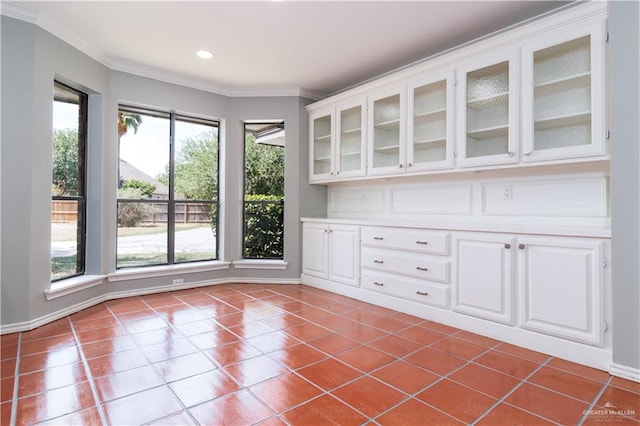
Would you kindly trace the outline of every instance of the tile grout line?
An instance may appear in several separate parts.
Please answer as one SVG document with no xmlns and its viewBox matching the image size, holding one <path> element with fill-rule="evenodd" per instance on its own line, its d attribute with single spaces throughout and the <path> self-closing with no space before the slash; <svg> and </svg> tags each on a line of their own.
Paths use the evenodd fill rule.
<svg viewBox="0 0 640 426">
<path fill-rule="evenodd" d="M 409 361 L 405 360 L 406 357 L 419 351 L 426 348 L 430 348 L 439 352 L 445 353 L 432 346 L 434 344 L 453 336 L 463 330 L 459 330 L 431 343 L 399 359 L 410 364 L 439 376 L 438 379 L 415 392 L 411 393 L 404 392 L 409 396 L 375 416 L 376 419 L 390 412 L 411 399 L 416 399 L 417 395 L 433 387 L 446 379 L 453 374 L 472 364 L 474 360 L 494 350 L 497 344 L 491 347 L 485 347 L 485 351 L 468 360 L 462 365 L 443 375 L 427 368 L 413 364 Z M 426 404 L 433 409 L 455 419 L 462 421 L 453 415 L 427 402 L 421 400 L 419 401 Z M 385 367 L 381 367 L 372 371 L 377 371 Z M 462 360 L 462 358 L 449 354 L 450 355 Z M 477 392 L 479 392 L 476 389 L 468 388 Z M 469 387 L 461 383 L 460 385 L 467 387 Z M 385 384 L 395 387 L 385 382 Z"/>
<path fill-rule="evenodd" d="M 66 316 L 68 321 L 73 335 L 77 345 L 80 356 L 87 378 L 96 406 L 99 415 L 103 425 L 109 425 L 105 414 L 99 399 L 93 376 L 91 372 L 80 340 L 78 336 L 73 323 L 71 320 L 70 316 Z"/>
<path fill-rule="evenodd" d="M 473 421 L 472 425 L 476 424 L 485 417 L 495 408 L 499 405 L 506 402 L 504 401 L 514 393 L 527 382 L 528 379 L 530 378 L 548 364 L 554 357 L 550 357 L 543 362 L 535 369 L 528 375 L 524 378 L 515 386 L 495 403 Z M 556 424 L 558 423 L 541 415 L 534 413 L 530 413 Z M 529 413 L 529 411 L 521 407 L 517 407 L 520 409 Z"/>
<path fill-rule="evenodd" d="M 163 383 L 162 385 L 156 386 L 133 393 L 133 394 L 121 396 L 110 401 L 105 401 L 105 404 L 109 402 L 114 401 L 131 396 L 136 394 L 165 386 L 172 394 L 182 408 L 181 412 L 185 412 L 188 416 L 195 424 L 199 424 L 179 397 L 175 393 L 163 375 L 159 371 L 157 366 L 152 362 L 148 358 L 139 342 L 132 336 L 136 333 L 131 333 L 124 325 L 120 318 L 116 315 L 109 305 L 105 303 L 105 307 L 127 334 L 127 335 L 135 344 L 137 352 L 138 350 L 144 358 L 160 378 Z M 149 424 L 172 416 L 178 414 L 176 411 L 175 413 L 171 413 L 166 416 L 148 421 L 144 424 Z M 157 315 L 159 314 L 139 296 L 137 298 Z M 167 326 L 177 333 L 183 335 L 179 331 L 174 329 L 168 322 Z M 196 346 L 198 352 L 193 353 L 203 353 L 203 350 Z M 134 368 L 122 371 L 131 371 Z M 112 374 L 118 374 L 119 372 Z"/>
<path fill-rule="evenodd" d="M 598 401 L 604 393 L 612 381 L 614 377 L 610 375 L 606 382 L 603 385 L 601 389 L 590 404 L 583 414 L 583 415 L 578 423 L 578 425 L 582 425 L 586 420 L 588 417 L 590 411 L 594 408 Z"/>
<path fill-rule="evenodd" d="M 21 356 L 21 350 L 23 333 L 21 331 L 18 337 L 16 356 L 16 365 L 14 371 L 14 385 L 13 390 L 11 410 L 10 421 L 10 425 L 12 426 L 16 425 L 17 415 L 18 402 L 19 382 L 19 372 Z"/>
</svg>

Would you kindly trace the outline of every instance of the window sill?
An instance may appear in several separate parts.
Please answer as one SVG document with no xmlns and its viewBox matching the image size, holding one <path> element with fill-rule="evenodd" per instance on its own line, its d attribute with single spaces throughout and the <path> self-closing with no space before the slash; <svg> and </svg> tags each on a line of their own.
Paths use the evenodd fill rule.
<svg viewBox="0 0 640 426">
<path fill-rule="evenodd" d="M 150 278 L 174 275 L 180 273 L 195 273 L 229 269 L 230 262 L 216 261 L 211 261 L 207 262 L 202 262 L 183 264 L 146 267 L 133 268 L 117 270 L 116 272 L 107 275 L 109 282 L 116 282 L 134 279 Z"/>
<path fill-rule="evenodd" d="M 235 269 L 259 269 L 280 270 L 284 270 L 288 268 L 288 263 L 282 260 L 262 260 L 244 259 L 246 260 L 234 261 L 232 263 Z"/>
<path fill-rule="evenodd" d="M 50 289 L 45 291 L 45 296 L 47 300 L 51 300 L 71 294 L 82 290 L 102 284 L 107 276 L 105 275 L 84 275 L 75 277 L 59 281 L 52 283 Z"/>
</svg>

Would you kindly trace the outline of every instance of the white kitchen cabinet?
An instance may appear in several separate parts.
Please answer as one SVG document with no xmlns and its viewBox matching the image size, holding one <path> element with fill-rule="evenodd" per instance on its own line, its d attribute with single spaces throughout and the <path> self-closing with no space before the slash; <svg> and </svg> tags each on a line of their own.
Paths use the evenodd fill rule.
<svg viewBox="0 0 640 426">
<path fill-rule="evenodd" d="M 458 76 L 457 128 L 459 165 L 463 167 L 481 166 L 514 163 L 518 162 L 518 113 L 519 98 L 518 94 L 519 74 L 518 49 L 511 49 L 500 53 L 484 55 L 459 67 Z"/>
<path fill-rule="evenodd" d="M 405 86 L 393 86 L 373 93 L 369 96 L 368 107 L 368 167 L 367 174 L 372 175 L 388 175 L 405 173 L 406 143 L 406 90 Z"/>
<path fill-rule="evenodd" d="M 604 42 L 605 26 L 603 21 L 574 27 L 525 42 L 523 49 L 523 161 L 532 162 L 602 155 L 606 155 L 605 107 L 604 86 Z"/>
<path fill-rule="evenodd" d="M 334 132 L 335 118 L 335 107 L 330 107 L 315 111 L 310 114 L 310 148 L 309 152 L 310 160 L 309 178 L 310 182 L 323 181 L 327 181 L 333 179 L 335 166 L 334 162 L 335 142 Z"/>
<path fill-rule="evenodd" d="M 411 228 L 379 227 L 363 227 L 362 232 L 361 264 L 362 270 L 362 287 L 368 290 L 445 308 L 449 308 L 450 292 L 450 268 L 449 233 Z"/>
<path fill-rule="evenodd" d="M 354 226 L 314 223 L 304 223 L 303 228 L 303 274 L 353 286 L 359 286 L 359 272 L 360 268 L 359 257 L 360 248 L 359 227 Z"/>
<path fill-rule="evenodd" d="M 319 110 L 310 115 L 310 182 L 328 182 L 366 175 L 366 141 L 365 134 L 366 108 L 364 100 L 351 100 L 335 106 Z"/>
<path fill-rule="evenodd" d="M 417 172 L 425 170 L 432 170 L 454 168 L 454 111 L 453 107 L 455 96 L 453 72 L 448 72 L 443 75 L 430 77 L 411 82 L 408 87 L 408 112 L 406 162 L 406 169 L 407 173 Z"/>
<path fill-rule="evenodd" d="M 575 341 L 599 346 L 603 345 L 604 303 L 603 283 L 604 279 L 604 241 L 585 238 L 533 236 L 513 236 L 506 234 L 495 234 L 476 233 L 455 235 L 454 311 L 463 313 L 511 325 L 519 325 L 523 328 Z M 514 314 L 519 309 L 519 315 Z"/>
<path fill-rule="evenodd" d="M 340 104 L 336 108 L 336 130 L 335 167 L 336 171 L 335 178 L 340 179 L 364 176 L 366 173 L 366 105 L 364 100 L 357 100 Z"/>
<path fill-rule="evenodd" d="M 512 254 L 514 247 L 514 239 L 507 235 L 501 235 L 491 236 L 483 234 L 463 235 L 455 236 L 455 258 L 456 266 L 455 271 L 454 310 L 463 313 L 511 325 L 514 323 L 514 318 L 513 264 Z"/>
<path fill-rule="evenodd" d="M 520 307 L 521 327 L 528 329 L 594 345 L 603 345 L 604 314 L 604 293 L 603 289 L 604 275 L 604 242 L 597 240 L 574 238 L 520 237 L 518 241 Z"/>
</svg>

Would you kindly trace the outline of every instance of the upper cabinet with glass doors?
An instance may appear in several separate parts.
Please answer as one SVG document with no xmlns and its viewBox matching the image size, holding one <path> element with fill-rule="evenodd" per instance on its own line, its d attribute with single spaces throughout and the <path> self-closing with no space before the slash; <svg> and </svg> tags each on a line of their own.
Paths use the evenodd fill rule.
<svg viewBox="0 0 640 426">
<path fill-rule="evenodd" d="M 605 99 L 603 95 L 604 78 L 602 70 L 604 35 L 605 31 L 604 24 L 598 23 L 544 36 L 525 44 L 523 50 L 523 118 L 523 161 L 530 162 L 600 155 L 606 155 L 604 121 Z"/>
<path fill-rule="evenodd" d="M 334 174 L 334 162 L 333 158 L 334 146 L 334 115 L 333 108 L 323 109 L 310 114 L 310 138 L 311 142 L 310 151 L 310 169 L 309 173 L 310 181 L 318 181 L 331 180 Z"/>
<path fill-rule="evenodd" d="M 405 160 L 406 156 L 405 149 L 406 103 L 404 87 L 393 87 L 370 94 L 368 108 L 368 175 L 382 175 L 399 174 L 405 172 Z"/>
<path fill-rule="evenodd" d="M 518 161 L 518 122 L 518 64 L 517 49 L 498 55 L 485 55 L 479 60 L 464 64 L 458 71 L 458 113 L 457 117 L 459 166 L 467 167 L 514 163 Z"/>
<path fill-rule="evenodd" d="M 429 170 L 453 168 L 453 113 L 454 91 L 453 72 L 438 77 L 419 80 L 408 85 L 408 123 L 406 161 L 406 169 L 408 173 Z"/>
<path fill-rule="evenodd" d="M 364 123 L 365 119 L 365 106 L 364 101 L 353 101 L 317 111 L 310 115 L 311 130 L 310 177 L 310 182 L 328 182 L 336 180 L 364 176 L 366 172 L 365 153 L 366 144 Z"/>
</svg>

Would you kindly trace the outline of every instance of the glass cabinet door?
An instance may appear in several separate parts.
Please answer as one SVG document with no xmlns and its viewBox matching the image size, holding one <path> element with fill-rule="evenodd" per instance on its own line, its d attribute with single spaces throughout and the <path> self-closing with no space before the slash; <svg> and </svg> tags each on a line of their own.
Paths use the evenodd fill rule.
<svg viewBox="0 0 640 426">
<path fill-rule="evenodd" d="M 337 120 L 337 171 L 338 177 L 349 177 L 362 176 L 366 173 L 364 156 L 366 148 L 365 132 L 363 128 L 365 120 L 364 114 L 365 110 L 363 102 L 356 105 L 352 104 L 338 107 L 336 112 Z"/>
<path fill-rule="evenodd" d="M 409 110 L 407 164 L 408 172 L 431 169 L 453 168 L 452 131 L 452 123 L 451 114 L 453 91 L 452 85 L 453 79 L 449 74 L 444 79 L 432 80 L 425 80 L 411 84 L 409 88 Z"/>
<path fill-rule="evenodd" d="M 477 63 L 461 69 L 461 79 L 464 84 L 461 91 L 460 108 L 460 135 L 462 139 L 459 146 L 461 153 L 460 166 L 471 166 L 517 162 L 515 129 L 517 128 L 517 102 L 515 89 L 517 78 L 515 67 L 516 58 L 514 54 L 492 63 Z"/>
<path fill-rule="evenodd" d="M 524 161 L 533 161 L 601 154 L 605 154 L 604 137 L 602 133 L 600 114 L 604 107 L 604 100 L 600 86 L 595 84 L 600 78 L 596 70 L 600 69 L 601 57 L 601 39 L 598 35 L 598 31 L 586 32 L 584 28 L 580 35 L 563 33 L 556 37 L 546 37 L 540 40 L 541 45 L 532 44 L 530 48 L 525 50 L 525 91 L 524 156 Z"/>
<path fill-rule="evenodd" d="M 312 124 L 311 129 L 311 153 L 310 176 L 310 180 L 315 181 L 328 179 L 334 175 L 333 168 L 332 154 L 333 136 L 333 115 L 330 113 L 320 113 L 316 116 L 312 116 L 311 119 Z"/>
<path fill-rule="evenodd" d="M 405 108 L 404 91 L 400 89 L 392 89 L 372 96 L 369 101 L 369 174 L 383 174 L 404 173 L 404 158 L 405 154 L 404 137 L 404 124 Z"/>
</svg>

